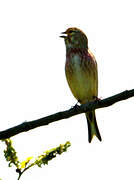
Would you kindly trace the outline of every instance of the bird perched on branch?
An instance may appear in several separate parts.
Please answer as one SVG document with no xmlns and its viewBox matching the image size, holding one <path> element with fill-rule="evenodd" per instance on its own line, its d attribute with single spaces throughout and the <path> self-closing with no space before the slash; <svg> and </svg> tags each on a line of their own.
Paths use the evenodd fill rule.
<svg viewBox="0 0 134 180">
<path fill-rule="evenodd" d="M 97 64 L 94 56 L 88 48 L 88 40 L 84 32 L 77 28 L 68 28 L 64 33 L 63 31 L 60 37 L 64 38 L 65 43 L 66 47 L 66 57 L 65 72 L 68 84 L 70 88 L 72 93 L 79 103 L 83 104 L 89 102 L 89 101 L 93 101 L 97 98 L 98 94 L 98 77 Z M 101 141 L 101 135 L 100 135 L 96 120 L 95 111 L 90 111 L 92 112 L 86 112 L 87 123 L 88 127 L 88 141 L 91 142 L 94 135 Z"/>
</svg>

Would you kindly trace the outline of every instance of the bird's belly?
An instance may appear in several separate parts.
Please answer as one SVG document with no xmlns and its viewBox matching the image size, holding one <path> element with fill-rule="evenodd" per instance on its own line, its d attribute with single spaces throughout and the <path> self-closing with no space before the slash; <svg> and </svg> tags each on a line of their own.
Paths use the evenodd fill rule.
<svg viewBox="0 0 134 180">
<path fill-rule="evenodd" d="M 85 103 L 94 99 L 94 96 L 97 96 L 95 88 L 95 80 L 93 76 L 91 71 L 88 71 L 88 68 L 82 68 L 82 65 L 79 59 L 77 58 L 76 62 L 74 58 L 74 60 L 71 64 L 66 67 L 66 75 L 69 86 L 75 98 L 81 103 Z"/>
</svg>

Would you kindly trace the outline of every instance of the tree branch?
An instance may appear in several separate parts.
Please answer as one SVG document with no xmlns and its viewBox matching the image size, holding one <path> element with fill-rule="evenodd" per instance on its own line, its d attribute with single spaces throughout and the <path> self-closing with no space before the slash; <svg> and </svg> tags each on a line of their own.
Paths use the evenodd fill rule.
<svg viewBox="0 0 134 180">
<path fill-rule="evenodd" d="M 25 122 L 21 124 L 8 129 L 0 132 L 0 140 L 2 139 L 6 139 L 23 132 L 28 131 L 35 128 L 46 125 L 48 125 L 48 124 L 59 120 L 68 118 L 73 116 L 76 115 L 89 111 L 110 106 L 115 103 L 120 101 L 125 100 L 134 96 L 134 89 L 130 90 L 127 90 L 125 91 L 110 97 L 106 98 L 102 100 L 98 100 L 84 104 L 79 106 L 75 106 L 72 108 L 68 110 L 56 113 L 39 119 L 27 122 Z"/>
</svg>

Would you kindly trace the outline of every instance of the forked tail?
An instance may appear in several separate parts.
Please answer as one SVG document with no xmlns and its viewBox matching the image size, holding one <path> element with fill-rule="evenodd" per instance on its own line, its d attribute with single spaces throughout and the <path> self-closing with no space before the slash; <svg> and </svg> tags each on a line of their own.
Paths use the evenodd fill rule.
<svg viewBox="0 0 134 180">
<path fill-rule="evenodd" d="M 101 141 L 102 140 L 101 137 L 97 124 L 96 120 L 95 111 L 91 111 L 93 112 L 87 112 L 86 114 L 88 129 L 88 138 L 89 144 L 91 142 L 94 135 Z"/>
</svg>

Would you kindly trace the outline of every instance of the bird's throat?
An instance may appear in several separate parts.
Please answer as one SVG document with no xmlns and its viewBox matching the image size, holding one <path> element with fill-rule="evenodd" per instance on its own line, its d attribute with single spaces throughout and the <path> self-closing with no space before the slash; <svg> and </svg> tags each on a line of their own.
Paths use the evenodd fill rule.
<svg viewBox="0 0 134 180">
<path fill-rule="evenodd" d="M 68 58 L 72 57 L 72 56 L 77 54 L 78 55 L 82 57 L 88 55 L 88 49 L 84 48 L 85 49 L 81 48 L 67 48 L 66 51 L 66 58 Z"/>
</svg>

